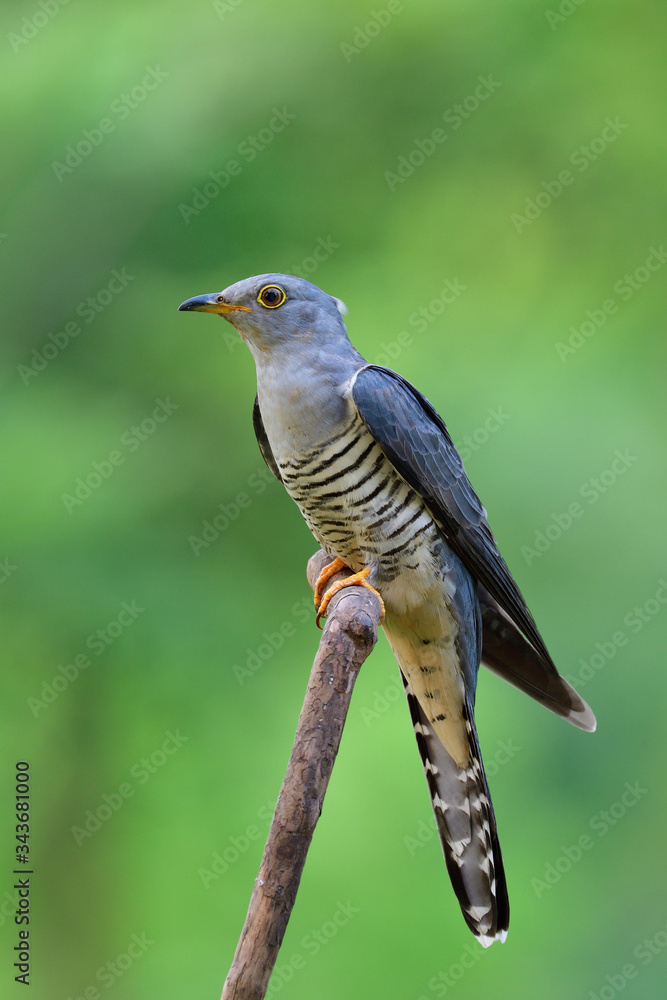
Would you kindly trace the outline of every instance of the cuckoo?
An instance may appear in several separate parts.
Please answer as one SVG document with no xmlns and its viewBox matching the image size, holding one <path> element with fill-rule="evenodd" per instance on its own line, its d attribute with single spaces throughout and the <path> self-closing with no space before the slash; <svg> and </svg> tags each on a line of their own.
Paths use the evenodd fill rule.
<svg viewBox="0 0 667 1000">
<path fill-rule="evenodd" d="M 588 706 L 558 673 L 524 599 L 497 547 L 485 510 L 469 481 L 445 424 L 430 402 L 397 372 L 367 362 L 348 339 L 342 302 L 303 278 L 276 273 L 246 278 L 217 293 L 197 296 L 182 303 L 179 310 L 216 313 L 233 325 L 253 355 L 258 380 L 252 421 L 265 462 L 297 504 L 311 532 L 332 560 L 319 579 L 315 599 L 319 621 L 335 589 L 356 583 L 374 590 L 381 599 L 384 631 L 399 664 L 445 860 L 465 921 L 483 946 L 505 939 L 510 918 L 507 888 L 495 820 L 474 721 L 476 682 L 481 663 L 580 729 L 594 731 L 596 719 Z M 353 571 L 347 579 L 327 588 L 329 578 L 343 566 Z"/>
</svg>

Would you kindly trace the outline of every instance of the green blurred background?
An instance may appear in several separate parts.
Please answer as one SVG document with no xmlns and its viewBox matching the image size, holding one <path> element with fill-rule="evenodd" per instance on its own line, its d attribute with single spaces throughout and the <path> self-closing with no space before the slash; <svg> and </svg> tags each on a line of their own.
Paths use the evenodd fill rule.
<svg viewBox="0 0 667 1000">
<path fill-rule="evenodd" d="M 3 195 L 0 213 L 3 341 L 2 642 L 4 664 L 0 915 L 2 996 L 22 995 L 13 978 L 13 763 L 29 760 L 32 774 L 32 997 L 217 998 L 233 955 L 318 641 L 304 569 L 314 543 L 287 494 L 265 475 L 250 424 L 255 372 L 250 356 L 218 319 L 177 314 L 179 301 L 263 271 L 299 271 L 348 303 L 350 336 L 368 359 L 389 362 L 420 387 L 443 414 L 557 664 L 578 686 L 599 717 L 596 736 L 583 735 L 484 671 L 478 690 L 478 722 L 500 829 L 513 909 L 509 941 L 482 954 L 461 918 L 432 829 L 429 802 L 393 658 L 383 636 L 359 678 L 340 753 L 272 985 L 271 996 L 432 1000 L 438 997 L 662 997 L 667 965 L 664 761 L 665 635 L 664 440 L 665 40 L 659 3 L 486 3 L 271 4 L 264 0 L 92 4 L 90 0 L 7 2 L 2 9 Z"/>
</svg>

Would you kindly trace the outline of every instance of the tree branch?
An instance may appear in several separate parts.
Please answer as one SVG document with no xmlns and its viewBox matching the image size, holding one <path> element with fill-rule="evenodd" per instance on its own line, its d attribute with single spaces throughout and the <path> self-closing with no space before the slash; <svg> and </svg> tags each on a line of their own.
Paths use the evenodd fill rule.
<svg viewBox="0 0 667 1000">
<path fill-rule="evenodd" d="M 367 589 L 352 585 L 332 597 L 325 626 L 313 665 L 285 778 L 280 791 L 257 879 L 254 886 L 245 922 L 230 970 L 223 988 L 221 1000 L 260 1000 L 264 998 L 292 910 L 308 851 L 338 750 L 354 684 L 361 666 L 374 647 L 381 610 L 378 599 Z M 313 590 L 320 571 L 331 560 L 320 550 L 309 560 L 307 574 Z M 332 578 L 328 586 L 352 573 L 346 570 Z"/>
</svg>

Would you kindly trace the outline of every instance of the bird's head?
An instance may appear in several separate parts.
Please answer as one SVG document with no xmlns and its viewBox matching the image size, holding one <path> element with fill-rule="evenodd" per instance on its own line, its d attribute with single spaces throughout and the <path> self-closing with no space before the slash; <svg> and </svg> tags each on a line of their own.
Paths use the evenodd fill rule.
<svg viewBox="0 0 667 1000">
<path fill-rule="evenodd" d="M 326 293 L 307 280 L 289 275 L 274 273 L 250 277 L 231 285 L 219 293 L 205 294 L 184 301 L 178 308 L 182 311 L 197 311 L 214 313 L 224 318 L 233 325 L 250 348 L 256 360 L 310 343 L 318 350 L 325 346 L 330 349 L 347 340 L 347 333 L 342 317 L 346 307 L 340 300 Z"/>
</svg>

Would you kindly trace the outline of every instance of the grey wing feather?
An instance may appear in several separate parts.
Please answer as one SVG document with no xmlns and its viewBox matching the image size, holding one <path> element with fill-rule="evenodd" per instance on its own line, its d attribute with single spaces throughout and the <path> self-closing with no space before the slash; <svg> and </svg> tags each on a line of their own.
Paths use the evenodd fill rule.
<svg viewBox="0 0 667 1000">
<path fill-rule="evenodd" d="M 398 374 L 379 366 L 369 365 L 358 372 L 352 388 L 353 400 L 362 419 L 398 472 L 422 496 L 451 548 L 456 552 L 475 579 L 482 612 L 483 634 L 482 662 L 505 679 L 578 727 L 588 731 L 595 730 L 595 718 L 589 707 L 559 675 L 521 593 L 500 553 L 486 518 L 486 512 L 465 474 L 462 461 L 441 418 L 426 398 Z"/>
<path fill-rule="evenodd" d="M 543 662 L 533 647 L 522 635 L 508 616 L 484 588 L 478 585 L 477 591 L 481 611 L 483 640 L 482 663 L 489 669 L 537 701 L 545 707 L 584 731 L 594 731 L 596 727 L 595 717 L 589 706 L 561 676 L 545 670 Z"/>
<path fill-rule="evenodd" d="M 493 597 L 539 653 L 545 671 L 558 673 L 524 599 L 500 553 L 486 518 L 486 512 L 465 474 L 462 461 L 442 420 L 430 403 L 408 382 L 399 375 L 380 366 L 370 365 L 358 371 L 352 390 L 353 400 L 362 419 L 386 455 L 404 479 L 423 498 L 451 548 L 458 554 L 469 571 Z"/>
<path fill-rule="evenodd" d="M 258 396 L 256 395 L 253 408 L 253 426 L 261 454 L 270 470 L 278 480 L 282 482 L 282 478 L 268 439 L 264 425 L 259 405 Z"/>
</svg>

